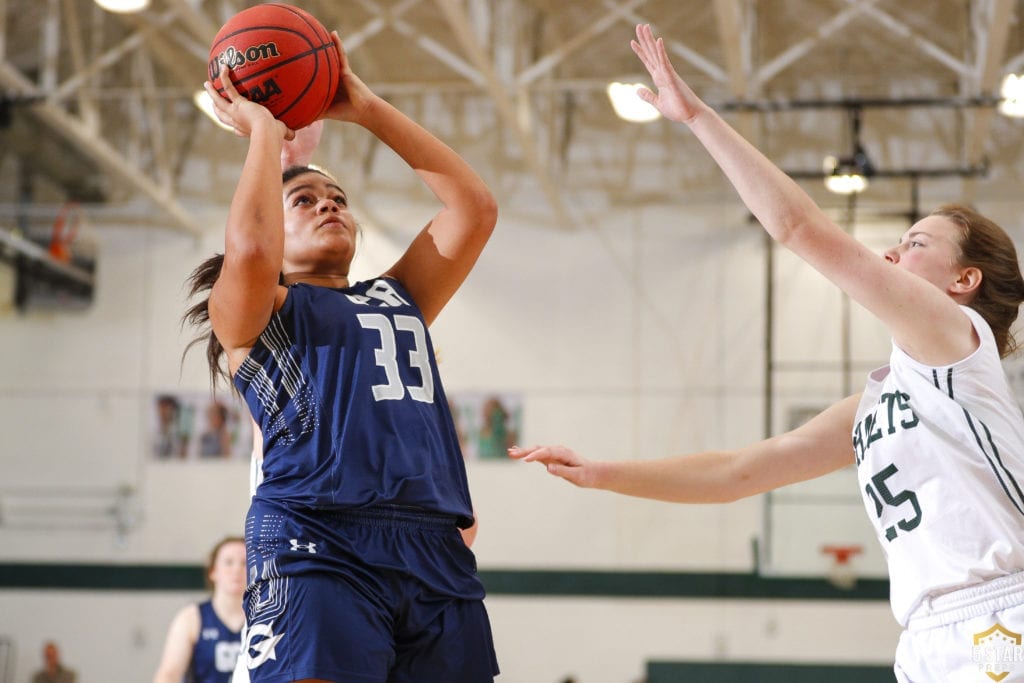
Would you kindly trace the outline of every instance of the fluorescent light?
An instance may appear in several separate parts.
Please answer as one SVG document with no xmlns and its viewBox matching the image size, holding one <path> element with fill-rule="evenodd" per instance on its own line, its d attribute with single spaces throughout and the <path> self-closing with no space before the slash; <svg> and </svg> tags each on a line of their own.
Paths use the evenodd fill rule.
<svg viewBox="0 0 1024 683">
<path fill-rule="evenodd" d="M 1024 116 L 1024 77 L 1020 77 L 1014 74 L 1007 74 L 1002 82 L 1001 92 L 1003 99 L 998 106 L 999 111 L 1005 116 L 1019 118 Z"/>
<path fill-rule="evenodd" d="M 653 106 L 639 98 L 636 90 L 643 85 L 639 83 L 631 83 L 611 82 L 607 87 L 607 93 L 616 115 L 625 120 L 633 122 L 648 122 L 660 118 L 660 112 Z"/>
<path fill-rule="evenodd" d="M 837 194 L 846 195 L 863 192 L 868 187 L 868 181 L 866 176 L 857 165 L 855 159 L 848 159 L 842 160 L 832 155 L 828 155 L 823 160 L 824 183 L 826 188 L 830 191 Z M 866 155 L 861 154 L 860 158 L 866 163 Z"/>
<path fill-rule="evenodd" d="M 825 176 L 825 187 L 833 193 L 846 195 L 863 192 L 868 187 L 868 182 L 865 176 L 855 173 L 837 173 Z"/>
<path fill-rule="evenodd" d="M 209 95 L 204 88 L 195 92 L 193 96 L 193 101 L 196 107 L 198 108 L 217 125 L 223 129 L 234 132 L 233 128 L 223 123 L 216 115 L 214 111 L 212 102 Z"/>
<path fill-rule="evenodd" d="M 149 0 L 95 0 L 96 4 L 105 10 L 117 13 L 131 13 L 138 12 L 145 9 L 150 5 Z"/>
</svg>

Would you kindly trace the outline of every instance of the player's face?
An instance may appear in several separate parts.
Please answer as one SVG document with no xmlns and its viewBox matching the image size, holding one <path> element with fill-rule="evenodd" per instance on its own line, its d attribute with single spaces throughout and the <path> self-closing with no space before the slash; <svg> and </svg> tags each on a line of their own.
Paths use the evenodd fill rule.
<svg viewBox="0 0 1024 683">
<path fill-rule="evenodd" d="M 210 579 L 217 591 L 233 594 L 242 594 L 246 586 L 246 556 L 244 542 L 227 542 L 219 550 L 210 571 Z"/>
<path fill-rule="evenodd" d="M 916 274 L 934 284 L 944 291 L 948 291 L 951 285 L 958 279 L 960 271 L 959 261 L 961 254 L 960 244 L 961 232 L 957 225 L 943 216 L 928 216 L 914 224 L 901 238 L 899 244 L 887 250 L 884 255 L 887 261 Z"/>
<path fill-rule="evenodd" d="M 286 271 L 297 270 L 318 269 L 326 265 L 333 268 L 343 264 L 345 273 L 354 253 L 356 234 L 356 222 L 349 210 L 347 197 L 342 189 L 333 181 L 320 173 L 310 172 L 297 176 L 286 183 L 283 190 L 285 221 L 285 252 L 284 256 Z"/>
</svg>

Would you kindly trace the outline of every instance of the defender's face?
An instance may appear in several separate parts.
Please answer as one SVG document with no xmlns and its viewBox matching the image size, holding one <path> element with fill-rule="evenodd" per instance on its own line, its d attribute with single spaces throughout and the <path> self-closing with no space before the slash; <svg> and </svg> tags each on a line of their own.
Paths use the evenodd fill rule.
<svg viewBox="0 0 1024 683">
<path fill-rule="evenodd" d="M 948 292 L 950 287 L 958 278 L 961 270 L 959 262 L 961 255 L 960 243 L 961 231 L 957 225 L 944 216 L 928 216 L 915 223 L 901 238 L 899 244 L 887 250 L 883 255 L 887 261 L 916 274 Z"/>
</svg>

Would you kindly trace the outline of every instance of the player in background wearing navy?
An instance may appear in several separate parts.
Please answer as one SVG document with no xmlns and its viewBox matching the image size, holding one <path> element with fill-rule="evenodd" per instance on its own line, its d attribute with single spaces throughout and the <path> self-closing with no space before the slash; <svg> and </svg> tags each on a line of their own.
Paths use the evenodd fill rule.
<svg viewBox="0 0 1024 683">
<path fill-rule="evenodd" d="M 187 320 L 212 324 L 207 357 L 215 374 L 223 356 L 235 387 L 245 399 L 263 437 L 262 476 L 245 522 L 249 581 L 245 602 L 247 635 L 242 654 L 253 683 L 304 681 L 385 683 L 473 683 L 493 680 L 497 667 L 475 559 L 458 531 L 474 524 L 465 469 L 427 328 L 466 278 L 490 236 L 498 216 L 492 193 L 470 166 L 446 145 L 371 91 L 351 70 L 336 34 L 341 61 L 339 96 L 323 117 L 361 125 L 387 145 L 416 172 L 441 206 L 396 263 L 380 276 L 360 283 L 348 280 L 358 232 L 343 189 L 328 173 L 309 167 L 279 169 L 283 144 L 295 135 L 261 106 L 243 98 L 230 85 L 221 99 L 207 82 L 218 117 L 250 141 L 229 213 L 223 257 L 202 264 L 193 275 L 193 293 L 209 289 L 209 299 L 186 313 Z"/>
<path fill-rule="evenodd" d="M 947 204 L 916 223 L 881 257 L 829 220 L 798 185 L 777 168 L 695 95 L 673 69 L 661 38 L 655 40 L 649 26 L 638 26 L 633 48 L 652 77 L 656 92 L 644 88 L 639 95 L 670 120 L 686 124 L 722 169 L 752 213 L 774 239 L 811 265 L 887 326 L 893 342 L 890 364 L 871 373 L 863 393 L 843 399 L 794 431 L 731 451 L 705 452 L 658 460 L 591 461 L 560 445 L 509 449 L 510 457 L 544 463 L 549 472 L 579 486 L 674 502 L 726 502 L 820 476 L 855 463 L 866 508 L 888 559 L 893 613 L 905 628 L 897 648 L 895 671 L 899 681 L 978 681 L 986 678 L 979 668 L 1007 666 L 1024 673 L 1019 657 L 1005 665 L 995 649 L 977 651 L 975 637 L 1024 633 L 1024 420 L 999 360 L 1016 346 L 1010 331 L 1024 297 L 1024 285 L 1014 246 L 1005 231 L 967 207 Z"/>
<path fill-rule="evenodd" d="M 241 648 L 241 630 L 244 619 L 242 600 L 246 585 L 246 557 L 244 540 L 240 537 L 227 537 L 218 542 L 211 551 L 206 570 L 207 582 L 211 592 L 209 599 L 185 606 L 173 618 L 168 631 L 162 656 L 152 683 L 229 683 Z"/>
</svg>

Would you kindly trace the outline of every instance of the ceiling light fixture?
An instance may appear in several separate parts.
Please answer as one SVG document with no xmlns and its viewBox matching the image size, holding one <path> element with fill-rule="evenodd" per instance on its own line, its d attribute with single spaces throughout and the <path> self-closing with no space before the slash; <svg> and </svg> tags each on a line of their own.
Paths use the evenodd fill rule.
<svg viewBox="0 0 1024 683">
<path fill-rule="evenodd" d="M 660 118 L 660 113 L 655 107 L 640 99 L 637 93 L 637 89 L 642 87 L 642 83 L 629 83 L 613 82 L 608 84 L 606 91 L 617 116 L 627 121 L 640 123 L 653 121 Z"/>
<path fill-rule="evenodd" d="M 856 169 L 852 164 L 845 163 L 833 156 L 826 156 L 823 162 L 824 180 L 825 187 L 833 193 L 843 195 L 858 194 L 867 189 L 868 185 L 867 177 Z"/>
<path fill-rule="evenodd" d="M 828 190 L 834 193 L 843 195 L 858 194 L 867 189 L 869 183 L 867 179 L 875 173 L 875 169 L 866 152 L 860 140 L 861 117 L 859 108 L 853 107 L 848 112 L 853 150 L 851 156 L 839 158 L 831 155 L 825 157 L 823 161 L 824 184 Z"/>
<path fill-rule="evenodd" d="M 103 9 L 115 13 L 133 13 L 141 11 L 145 9 L 150 5 L 149 0 L 95 0 L 96 4 Z"/>
<path fill-rule="evenodd" d="M 204 88 L 195 92 L 193 96 L 193 102 L 197 108 L 201 111 L 218 126 L 223 129 L 234 132 L 234 129 L 221 121 L 216 115 L 214 111 L 212 102 L 209 95 Z"/>
<path fill-rule="evenodd" d="M 1001 90 L 1002 99 L 998 106 L 999 111 L 1004 115 L 1010 117 L 1019 118 L 1024 117 L 1024 78 L 1011 73 L 1006 75 L 1002 83 Z"/>
</svg>

